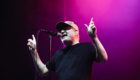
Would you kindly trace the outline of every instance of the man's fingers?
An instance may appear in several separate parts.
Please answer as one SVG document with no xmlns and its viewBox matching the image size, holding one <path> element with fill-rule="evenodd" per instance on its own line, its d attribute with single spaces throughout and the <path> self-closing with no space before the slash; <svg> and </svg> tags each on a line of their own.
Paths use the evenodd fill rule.
<svg viewBox="0 0 140 80">
<path fill-rule="evenodd" d="M 87 30 L 88 28 L 87 24 L 84 24 L 86 28 Z"/>
<path fill-rule="evenodd" d="M 32 49 L 30 42 L 27 43 L 27 44 L 29 48 L 29 50 L 33 50 Z"/>
<path fill-rule="evenodd" d="M 94 24 L 93 19 L 92 17 L 90 23 L 90 24 Z"/>
<path fill-rule="evenodd" d="M 93 18 L 91 18 L 91 21 L 93 21 Z"/>
<path fill-rule="evenodd" d="M 29 48 L 29 50 L 33 50 L 35 47 L 36 43 L 34 35 L 32 35 L 32 38 L 34 39 L 28 39 L 28 41 L 27 45 Z"/>
<path fill-rule="evenodd" d="M 33 42 L 33 40 L 32 39 L 28 39 L 29 42 Z"/>
<path fill-rule="evenodd" d="M 31 47 L 31 42 L 29 42 L 28 41 L 27 46 Z"/>
<path fill-rule="evenodd" d="M 27 45 L 29 46 L 30 44 L 28 41 Z"/>
<path fill-rule="evenodd" d="M 33 36 L 35 35 L 32 35 L 33 39 L 33 41 L 36 41 L 35 37 Z"/>
</svg>

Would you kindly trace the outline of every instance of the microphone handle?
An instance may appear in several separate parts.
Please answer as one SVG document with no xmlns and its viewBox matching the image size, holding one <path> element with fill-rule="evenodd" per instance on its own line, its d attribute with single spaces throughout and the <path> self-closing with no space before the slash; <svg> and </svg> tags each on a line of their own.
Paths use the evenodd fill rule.
<svg viewBox="0 0 140 80">
<path fill-rule="evenodd" d="M 55 36 L 60 37 L 63 35 L 61 33 L 57 33 L 52 31 L 49 31 L 41 29 L 41 31 L 45 32 L 49 34 L 51 34 L 51 36 Z"/>
</svg>

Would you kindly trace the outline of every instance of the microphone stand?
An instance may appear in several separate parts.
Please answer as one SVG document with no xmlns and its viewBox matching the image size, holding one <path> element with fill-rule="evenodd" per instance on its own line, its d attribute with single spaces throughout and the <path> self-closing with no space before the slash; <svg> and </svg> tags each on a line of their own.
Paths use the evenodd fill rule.
<svg viewBox="0 0 140 80">
<path fill-rule="evenodd" d="M 49 34 L 49 80 L 51 79 L 51 73 L 50 75 L 51 71 L 51 42 L 52 36 L 56 36 L 59 37 L 63 35 L 59 33 L 59 34 L 54 32 L 41 29 L 41 31 L 45 32 Z"/>
<path fill-rule="evenodd" d="M 49 35 L 49 80 L 51 79 L 51 41 L 52 37 L 50 33 Z"/>
</svg>

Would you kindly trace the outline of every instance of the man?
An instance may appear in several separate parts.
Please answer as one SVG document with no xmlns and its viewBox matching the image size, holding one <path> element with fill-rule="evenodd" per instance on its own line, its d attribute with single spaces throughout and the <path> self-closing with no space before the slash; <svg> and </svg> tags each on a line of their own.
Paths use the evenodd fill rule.
<svg viewBox="0 0 140 80">
<path fill-rule="evenodd" d="M 85 43 L 79 43 L 79 30 L 76 24 L 73 23 L 75 22 L 70 21 L 60 22 L 56 25 L 56 29 L 63 35 L 60 38 L 62 42 L 63 43 L 67 46 L 63 49 L 58 50 L 52 58 L 51 61 L 51 71 L 56 71 L 57 79 L 60 80 L 91 80 L 92 66 L 93 61 L 99 62 L 103 62 L 107 61 L 108 57 L 106 52 L 104 48 L 98 38 L 96 34 L 96 28 L 93 21 L 93 17 L 90 22 L 89 26 L 88 26 L 85 24 L 87 31 L 93 42 L 95 46 L 95 47 L 90 43 L 89 42 Z M 33 58 L 35 64 L 40 75 L 44 75 L 48 74 L 49 70 L 49 62 L 48 62 L 45 64 L 43 64 L 39 57 L 39 56 L 36 49 L 36 41 L 34 35 L 32 35 L 33 39 L 28 39 L 28 43 L 29 49 Z"/>
</svg>

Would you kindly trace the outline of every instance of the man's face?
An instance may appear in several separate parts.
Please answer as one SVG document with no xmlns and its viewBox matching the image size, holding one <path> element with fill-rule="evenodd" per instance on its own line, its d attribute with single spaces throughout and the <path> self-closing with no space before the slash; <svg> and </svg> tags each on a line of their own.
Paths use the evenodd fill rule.
<svg viewBox="0 0 140 80">
<path fill-rule="evenodd" d="M 60 38 L 62 42 L 62 43 L 69 42 L 73 42 L 75 37 L 75 32 L 74 28 L 70 27 L 65 27 L 67 28 L 60 30 L 62 31 L 58 31 L 62 34 L 62 38 L 61 36 Z"/>
</svg>

